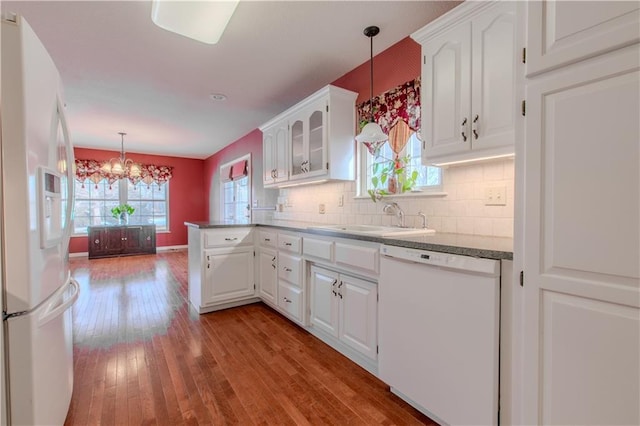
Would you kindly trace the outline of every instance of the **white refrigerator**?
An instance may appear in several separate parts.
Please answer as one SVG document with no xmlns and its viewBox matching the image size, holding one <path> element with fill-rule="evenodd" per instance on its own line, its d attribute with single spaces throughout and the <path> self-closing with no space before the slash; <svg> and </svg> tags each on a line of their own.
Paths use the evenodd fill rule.
<svg viewBox="0 0 640 426">
<path fill-rule="evenodd" d="M 3 14 L 1 26 L 1 104 L 0 115 L 1 137 L 1 211 L 2 225 L 0 253 L 2 257 L 2 306 L 3 310 L 2 345 L 2 422 L 13 425 L 55 425 L 64 423 L 69 407 L 73 386 L 73 368 L 71 307 L 79 295 L 79 286 L 70 274 L 68 255 L 73 203 L 73 150 L 64 116 L 64 103 L 61 97 L 61 80 L 53 61 L 32 29 L 21 17 Z"/>
</svg>

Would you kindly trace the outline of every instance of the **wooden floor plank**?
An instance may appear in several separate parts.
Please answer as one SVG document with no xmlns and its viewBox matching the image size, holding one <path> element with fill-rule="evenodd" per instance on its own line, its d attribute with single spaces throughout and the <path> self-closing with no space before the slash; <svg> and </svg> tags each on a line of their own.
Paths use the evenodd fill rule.
<svg viewBox="0 0 640 426">
<path fill-rule="evenodd" d="M 66 425 L 251 425 L 266 424 L 289 425 L 387 425 L 434 424 L 429 419 L 391 393 L 385 384 L 307 332 L 265 305 L 259 303 L 199 316 L 188 304 L 187 253 L 182 251 L 154 255 L 91 260 L 76 258 L 71 261 L 72 272 L 81 285 L 81 295 L 73 310 L 74 338 L 74 390 Z"/>
</svg>

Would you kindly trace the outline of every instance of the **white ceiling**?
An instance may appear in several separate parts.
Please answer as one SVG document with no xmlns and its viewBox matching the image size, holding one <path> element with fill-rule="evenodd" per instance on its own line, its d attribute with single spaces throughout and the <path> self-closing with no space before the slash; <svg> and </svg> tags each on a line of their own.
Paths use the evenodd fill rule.
<svg viewBox="0 0 640 426">
<path fill-rule="evenodd" d="M 151 1 L 41 1 L 1 2 L 2 11 L 13 11 L 23 15 L 38 35 L 58 66 L 64 85 L 67 113 L 74 145 L 79 146 L 120 151 L 119 131 L 126 131 L 125 151 L 195 158 L 205 158 L 248 133 L 279 113 L 368 60 L 369 56 L 369 39 L 361 33 L 366 26 L 377 25 L 382 30 L 374 40 L 374 55 L 391 46 L 454 6 L 458 2 L 417 1 L 241 1 L 219 43 L 215 45 L 207 45 L 159 28 L 151 22 Z M 212 93 L 224 93 L 228 98 L 223 102 L 212 102 L 208 96 Z"/>
</svg>

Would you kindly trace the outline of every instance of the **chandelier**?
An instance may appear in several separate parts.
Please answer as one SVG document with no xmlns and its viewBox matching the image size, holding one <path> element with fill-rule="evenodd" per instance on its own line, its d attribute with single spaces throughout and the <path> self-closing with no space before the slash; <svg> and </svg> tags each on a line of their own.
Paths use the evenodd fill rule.
<svg viewBox="0 0 640 426">
<path fill-rule="evenodd" d="M 119 178 L 129 178 L 131 177 L 136 178 L 141 176 L 141 165 L 130 159 L 126 159 L 124 149 L 124 140 L 125 132 L 118 132 L 121 137 L 121 149 L 119 158 L 113 158 L 104 164 L 102 168 L 105 172 L 116 176 Z"/>
</svg>

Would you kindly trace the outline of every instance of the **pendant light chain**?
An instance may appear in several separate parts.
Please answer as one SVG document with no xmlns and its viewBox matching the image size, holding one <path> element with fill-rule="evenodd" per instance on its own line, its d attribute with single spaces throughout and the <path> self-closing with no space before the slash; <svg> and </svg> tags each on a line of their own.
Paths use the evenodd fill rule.
<svg viewBox="0 0 640 426">
<path fill-rule="evenodd" d="M 373 68 L 373 36 L 370 36 L 370 91 L 370 122 L 374 122 L 373 101 L 373 75 L 374 77 Z"/>
</svg>

